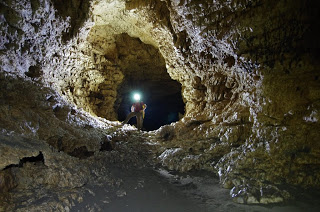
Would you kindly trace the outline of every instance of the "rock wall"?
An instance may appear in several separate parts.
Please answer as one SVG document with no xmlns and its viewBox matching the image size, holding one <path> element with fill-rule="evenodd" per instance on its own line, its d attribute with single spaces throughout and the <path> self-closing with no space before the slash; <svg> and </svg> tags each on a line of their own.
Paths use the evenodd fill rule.
<svg viewBox="0 0 320 212">
<path fill-rule="evenodd" d="M 172 143 L 165 143 L 169 148 L 158 157 L 163 164 L 175 169 L 184 170 L 204 167 L 210 169 L 214 168 L 219 175 L 224 186 L 232 189 L 231 194 L 235 201 L 250 203 L 267 203 L 281 201 L 289 197 L 286 192 L 282 193 L 270 184 L 278 186 L 288 184 L 306 187 L 319 187 L 319 163 L 315 161 L 319 156 L 318 136 L 319 122 L 319 84 L 318 80 L 319 70 L 318 60 L 314 53 L 319 44 L 316 38 L 318 24 L 314 21 L 317 16 L 317 3 L 306 1 L 296 1 L 289 4 L 284 1 L 217 1 L 213 3 L 202 1 L 175 1 L 167 3 L 170 10 L 170 19 L 176 35 L 176 46 L 188 61 L 187 65 L 189 78 L 188 82 L 181 81 L 185 87 L 183 93 L 187 101 L 187 113 L 185 118 L 171 129 L 167 127 L 160 130 L 160 136 L 171 134 Z M 258 193 L 259 189 L 273 195 L 267 196 Z M 185 142 L 186 137 L 191 142 Z"/>
<path fill-rule="evenodd" d="M 245 0 L 220 1 L 184 0 L 177 1 L 113 0 L 72 1 L 65 4 L 61 1 L 37 0 L 6 0 L 1 2 L 0 24 L 1 34 L 0 47 L 1 87 L 1 133 L 9 136 L 13 132 L 34 139 L 44 140 L 56 149 L 72 155 L 78 151 L 89 155 L 101 148 L 100 142 L 107 134 L 91 127 L 103 128 L 113 123 L 96 118 L 100 124 L 84 124 L 79 127 L 79 116 L 88 121 L 94 119 L 90 116 L 79 115 L 79 107 L 95 116 L 102 116 L 116 121 L 116 114 L 118 89 L 128 73 L 127 61 L 130 56 L 122 55 L 120 46 L 126 42 L 139 43 L 144 46 L 138 55 L 147 52 L 158 55 L 157 69 L 152 77 L 159 76 L 161 80 L 168 80 L 163 65 L 171 78 L 181 83 L 183 97 L 186 105 L 184 118 L 180 121 L 157 131 L 159 147 L 156 151 L 160 163 L 170 168 L 182 171 L 205 169 L 216 172 L 225 188 L 231 188 L 231 195 L 238 203 L 266 203 L 279 202 L 289 198 L 289 193 L 279 188 L 283 185 L 320 188 L 319 157 L 319 103 L 320 95 L 319 72 L 319 59 L 316 54 L 319 44 L 318 38 L 318 2 L 297 0 L 289 3 L 284 0 L 253 1 Z M 10 182 L 10 174 L 5 171 L 0 176 Z M 17 158 L 38 156 L 38 151 Z"/>
</svg>

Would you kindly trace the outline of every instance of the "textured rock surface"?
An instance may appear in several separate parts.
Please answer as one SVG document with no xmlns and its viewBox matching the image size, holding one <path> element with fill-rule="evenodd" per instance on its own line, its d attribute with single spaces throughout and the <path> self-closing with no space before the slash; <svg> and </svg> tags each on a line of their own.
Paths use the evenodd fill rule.
<svg viewBox="0 0 320 212">
<path fill-rule="evenodd" d="M 319 47 L 318 33 L 319 5 L 314 1 L 262 1 L 234 0 L 230 1 L 154 0 L 113 0 L 71 1 L 67 3 L 57 0 L 6 0 L 0 2 L 0 27 L 1 31 L 0 48 L 0 109 L 1 151 L 0 170 L 1 190 L 24 189 L 32 185 L 49 185 L 56 189 L 81 187 L 91 176 L 87 177 L 92 157 L 100 157 L 104 160 L 112 156 L 98 154 L 101 149 L 112 150 L 115 142 L 127 140 L 126 132 L 117 136 L 113 133 L 119 124 L 96 116 L 117 120 L 117 109 L 130 79 L 134 77 L 164 82 L 172 90 L 180 89 L 171 79 L 181 83 L 185 109 L 184 119 L 174 124 L 161 128 L 156 132 L 154 152 L 159 162 L 170 169 L 184 171 L 205 169 L 217 173 L 223 186 L 231 189 L 231 196 L 239 203 L 269 203 L 280 202 L 290 197 L 289 193 L 282 189 L 283 185 L 320 188 L 319 102 L 320 96 L 319 69 L 319 59 L 316 54 Z M 24 188 L 22 180 L 35 178 L 36 183 L 29 181 Z M 73 173 L 82 173 L 73 181 Z M 76 191 L 74 200 L 82 197 Z M 56 181 L 63 176 L 63 185 Z M 42 181 L 50 175 L 51 182 Z M 34 176 L 34 170 L 39 170 L 40 175 Z M 4 199 L 10 203 L 9 197 L 4 195 Z M 78 165 L 84 170 L 75 170 Z M 61 193 L 60 200 L 66 198 Z M 103 176 L 104 170 L 98 175 Z M 54 170 L 59 170 L 57 176 Z"/>
</svg>

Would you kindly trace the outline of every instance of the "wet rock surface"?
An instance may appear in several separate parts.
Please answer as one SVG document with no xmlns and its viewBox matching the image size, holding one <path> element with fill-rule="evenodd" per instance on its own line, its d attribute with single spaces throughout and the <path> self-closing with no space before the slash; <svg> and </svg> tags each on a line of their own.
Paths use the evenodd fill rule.
<svg viewBox="0 0 320 212">
<path fill-rule="evenodd" d="M 304 197 L 296 196 L 297 190 L 319 189 L 320 182 L 319 103 L 320 96 L 318 47 L 319 5 L 316 1 L 249 1 L 245 0 L 221 1 L 184 0 L 178 1 L 113 0 L 71 1 L 67 3 L 57 0 L 5 0 L 0 2 L 0 158 L 0 168 L 1 210 L 8 211 L 70 210 L 79 206 L 94 211 L 122 206 L 121 199 L 127 198 L 131 205 L 135 200 L 132 196 L 134 188 L 160 180 L 160 185 L 150 189 L 158 190 L 163 184 L 175 189 L 174 183 L 167 184 L 154 171 L 153 166 L 160 166 L 172 171 L 187 172 L 207 170 L 212 178 L 217 175 L 222 186 L 230 190 L 230 195 L 236 203 L 255 204 L 274 204 Z M 158 86 L 167 88 L 163 92 L 181 92 L 186 112 L 179 122 L 165 126 L 154 132 L 138 132 L 128 125 L 123 126 L 117 121 L 117 109 L 133 77 L 145 80 L 161 82 Z M 224 210 L 249 209 L 232 203 L 229 208 L 217 205 L 211 206 Z M 100 196 L 103 204 L 85 202 L 90 197 Z M 195 210 L 211 208 L 196 201 Z M 307 201 L 311 208 L 316 210 L 318 206 L 309 197 Z M 183 195 L 178 188 L 179 203 Z M 150 182 L 145 179 L 146 175 L 152 176 Z M 155 198 L 162 198 L 163 194 L 155 194 Z M 131 179 L 129 173 L 139 176 Z M 205 199 L 213 199 L 209 194 Z"/>
</svg>

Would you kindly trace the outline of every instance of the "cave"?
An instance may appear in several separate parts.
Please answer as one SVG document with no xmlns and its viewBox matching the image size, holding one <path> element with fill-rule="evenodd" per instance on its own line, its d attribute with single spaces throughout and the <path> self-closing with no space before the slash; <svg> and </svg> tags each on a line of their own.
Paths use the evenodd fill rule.
<svg viewBox="0 0 320 212">
<path fill-rule="evenodd" d="M 77 106 L 84 108 L 87 111 L 100 117 L 109 119 L 123 121 L 130 112 L 130 109 L 133 102 L 132 96 L 134 92 L 139 92 L 142 96 L 144 101 L 148 107 L 145 112 L 144 127 L 145 130 L 155 130 L 164 125 L 178 121 L 180 117 L 184 114 L 184 103 L 182 98 L 182 94 L 181 84 L 171 78 L 167 71 L 165 60 L 157 48 L 149 44 L 145 44 L 138 38 L 131 37 L 126 33 L 117 34 L 108 32 L 112 28 L 109 26 L 94 26 L 89 33 L 88 39 L 92 47 L 91 58 L 94 63 L 94 67 L 87 69 L 80 73 L 77 80 L 81 83 L 74 82 L 70 82 L 63 92 L 69 96 Z M 131 119 L 129 123 L 135 125 L 137 120 Z"/>
<path fill-rule="evenodd" d="M 319 2 L 299 0 L 289 2 L 285 0 L 233 0 L 229 1 L 185 0 L 77 0 L 70 1 L 54 0 L 5 0 L 0 3 L 0 211 L 141 211 L 300 211 L 304 210 L 319 211 L 320 183 L 320 127 L 319 38 Z M 129 114 L 135 92 L 142 94 L 142 100 L 147 106 L 142 130 L 137 129 L 134 117 L 128 124 L 121 123 Z"/>
<path fill-rule="evenodd" d="M 147 110 L 145 111 L 144 128 L 147 130 L 155 130 L 163 126 L 179 120 L 179 112 L 181 117 L 184 113 L 184 103 L 181 94 L 181 84 L 174 80 L 172 80 L 167 72 L 165 62 L 157 49 L 150 45 L 143 44 L 139 39 L 130 38 L 127 34 L 122 34 L 115 39 L 117 51 L 118 51 L 118 64 L 124 75 L 123 82 L 119 85 L 117 99 L 115 104 L 115 108 L 118 108 L 118 120 L 122 121 L 126 118 L 130 111 L 131 106 L 134 101 L 132 97 L 135 92 L 142 94 L 142 101 L 147 104 Z M 136 123 L 136 119 L 130 119 L 129 124 Z"/>
</svg>

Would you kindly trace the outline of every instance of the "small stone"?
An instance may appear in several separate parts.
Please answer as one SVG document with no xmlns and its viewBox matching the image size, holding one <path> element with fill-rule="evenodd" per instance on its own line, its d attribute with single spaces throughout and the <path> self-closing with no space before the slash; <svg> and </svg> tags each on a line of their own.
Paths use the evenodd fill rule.
<svg viewBox="0 0 320 212">
<path fill-rule="evenodd" d="M 127 195 L 126 191 L 122 190 L 118 190 L 116 193 L 117 196 L 119 197 L 123 197 Z"/>
<path fill-rule="evenodd" d="M 245 202 L 244 198 L 242 197 L 236 197 L 232 199 L 235 203 L 244 204 Z"/>
<path fill-rule="evenodd" d="M 248 195 L 247 202 L 247 204 L 258 204 L 259 202 L 254 196 L 250 195 Z"/>
<path fill-rule="evenodd" d="M 107 197 L 103 200 L 101 201 L 105 204 L 107 204 L 111 202 L 111 201 L 109 197 Z"/>
</svg>

